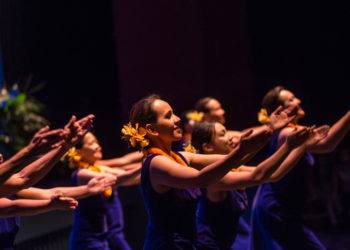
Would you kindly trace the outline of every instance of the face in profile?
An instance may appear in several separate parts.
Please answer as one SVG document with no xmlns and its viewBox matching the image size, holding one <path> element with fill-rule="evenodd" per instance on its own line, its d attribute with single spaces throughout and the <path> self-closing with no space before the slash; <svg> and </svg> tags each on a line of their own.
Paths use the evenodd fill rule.
<svg viewBox="0 0 350 250">
<path fill-rule="evenodd" d="M 222 107 L 220 102 L 219 101 L 215 99 L 211 99 L 207 104 L 206 106 L 209 111 L 206 115 L 205 113 L 205 120 L 211 122 L 218 122 L 222 124 L 225 124 L 225 111 Z"/>
<path fill-rule="evenodd" d="M 305 116 L 305 111 L 302 109 L 301 104 L 301 100 L 296 97 L 291 91 L 284 89 L 280 92 L 279 97 L 279 98 L 285 108 L 289 107 L 292 105 L 297 106 L 298 108 L 297 115 L 297 119 L 301 118 Z"/>
<path fill-rule="evenodd" d="M 83 160 L 87 162 L 92 164 L 98 160 L 102 159 L 102 151 L 101 147 L 98 142 L 96 137 L 91 133 L 87 133 L 84 137 L 83 139 L 82 146 L 79 150 L 80 155 L 81 155 Z"/>
<path fill-rule="evenodd" d="M 175 141 L 181 140 L 182 136 L 182 130 L 180 126 L 180 118 L 174 114 L 173 110 L 170 105 L 166 102 L 160 99 L 156 99 L 152 104 L 152 108 L 154 112 L 155 111 L 157 115 L 157 121 L 155 124 L 151 124 L 152 128 L 152 130 L 158 134 L 156 135 L 164 140 Z"/>
<path fill-rule="evenodd" d="M 214 126 L 213 133 L 211 140 L 211 142 L 206 145 L 203 145 L 203 149 L 204 153 L 221 154 L 228 154 L 234 147 L 236 145 L 233 139 L 234 139 L 232 134 L 228 133 L 226 129 L 221 123 L 217 122 L 216 122 Z"/>
</svg>

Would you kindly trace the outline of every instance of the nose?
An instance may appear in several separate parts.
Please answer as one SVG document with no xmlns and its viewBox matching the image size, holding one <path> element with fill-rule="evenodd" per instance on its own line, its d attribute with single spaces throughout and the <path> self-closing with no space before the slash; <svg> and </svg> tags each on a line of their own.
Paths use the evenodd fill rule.
<svg viewBox="0 0 350 250">
<path fill-rule="evenodd" d="M 299 105 L 301 104 L 301 100 L 297 98 L 296 99 L 296 104 Z"/>
<path fill-rule="evenodd" d="M 180 123 L 181 120 L 178 116 L 174 114 L 174 122 L 176 123 Z"/>
</svg>

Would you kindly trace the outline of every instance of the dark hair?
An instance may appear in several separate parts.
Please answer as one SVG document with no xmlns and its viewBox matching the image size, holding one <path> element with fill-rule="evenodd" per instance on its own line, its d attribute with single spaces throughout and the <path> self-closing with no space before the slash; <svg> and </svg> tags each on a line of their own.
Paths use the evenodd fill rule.
<svg viewBox="0 0 350 250">
<path fill-rule="evenodd" d="M 198 153 L 203 153 L 203 147 L 202 147 L 204 143 L 209 143 L 211 142 L 215 132 L 215 122 L 202 122 L 200 123 L 196 123 L 193 129 L 192 136 L 191 144 L 200 152 Z"/>
<path fill-rule="evenodd" d="M 152 94 L 140 100 L 133 105 L 131 110 L 130 113 L 130 118 L 129 116 L 130 121 L 133 126 L 137 123 L 141 126 L 144 127 L 146 124 L 151 123 L 155 123 L 157 120 L 157 113 L 152 109 L 152 105 L 155 100 L 160 99 L 161 99 L 159 95 L 153 94 Z"/>
<path fill-rule="evenodd" d="M 208 102 L 213 99 L 215 99 L 215 98 L 208 96 L 209 97 L 205 97 L 198 100 L 195 104 L 195 110 L 200 111 L 198 112 L 209 113 L 210 110 L 209 109 L 207 106 Z"/>
<path fill-rule="evenodd" d="M 281 91 L 285 89 L 283 86 L 277 86 L 270 90 L 269 90 L 263 98 L 262 103 L 262 108 L 264 108 L 266 109 L 268 114 L 270 114 L 279 106 L 283 104 L 281 101 L 279 96 Z"/>
</svg>

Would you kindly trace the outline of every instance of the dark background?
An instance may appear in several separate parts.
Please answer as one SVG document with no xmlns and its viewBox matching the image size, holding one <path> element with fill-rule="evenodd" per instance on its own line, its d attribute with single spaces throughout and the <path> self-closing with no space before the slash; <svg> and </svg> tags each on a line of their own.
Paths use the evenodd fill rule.
<svg viewBox="0 0 350 250">
<path fill-rule="evenodd" d="M 302 99 L 307 115 L 304 122 L 308 124 L 332 123 L 349 109 L 349 16 L 349 8 L 343 3 L 322 5 L 320 1 L 284 1 L 180 0 L 176 1 L 164 0 L 143 1 L 139 0 L 72 1 L 16 0 L 0 0 L 0 44 L 3 58 L 5 79 L 8 84 L 25 82 L 31 75 L 33 86 L 44 81 L 45 87 L 34 95 L 46 105 L 45 116 L 56 126 L 62 126 L 72 113 L 80 116 L 90 113 L 96 114 L 95 131 L 102 144 L 107 158 L 127 152 L 126 146 L 120 140 L 120 127 L 127 119 L 131 103 L 150 93 L 158 93 L 171 102 L 178 114 L 190 108 L 198 98 L 210 95 L 221 100 L 227 112 L 228 128 L 239 129 L 256 124 L 256 113 L 259 109 L 260 100 L 266 91 L 278 84 L 286 86 Z M 137 250 L 141 244 L 146 219 L 137 187 L 121 191 L 125 208 L 127 236 Z M 349 147 L 348 138 L 340 147 Z"/>
</svg>

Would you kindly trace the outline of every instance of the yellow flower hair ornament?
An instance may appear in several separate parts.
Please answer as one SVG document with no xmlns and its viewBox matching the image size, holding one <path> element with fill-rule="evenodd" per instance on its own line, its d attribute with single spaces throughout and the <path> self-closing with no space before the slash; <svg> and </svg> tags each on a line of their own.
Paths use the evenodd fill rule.
<svg viewBox="0 0 350 250">
<path fill-rule="evenodd" d="M 142 149 L 145 147 L 149 145 L 149 140 L 145 138 L 145 136 L 147 133 L 146 129 L 142 127 L 141 126 L 140 128 L 138 123 L 135 124 L 135 126 L 134 128 L 130 122 L 128 124 L 124 125 L 121 131 L 123 135 L 123 139 L 125 139 L 129 141 L 132 147 L 136 147 L 138 144 Z"/>
<path fill-rule="evenodd" d="M 197 151 L 193 145 L 189 142 L 188 144 L 187 142 L 187 146 L 185 143 L 184 148 L 184 150 L 187 152 L 193 153 L 197 153 Z"/>
<path fill-rule="evenodd" d="M 261 124 L 265 124 L 269 122 L 269 116 L 266 109 L 265 108 L 261 108 L 259 112 L 258 113 L 258 120 Z"/>
<path fill-rule="evenodd" d="M 70 168 L 74 168 L 77 164 L 77 163 L 81 161 L 81 156 L 78 152 L 75 147 L 71 147 L 61 159 L 61 161 L 64 161 L 66 159 L 68 160 L 68 164 Z"/>
<path fill-rule="evenodd" d="M 196 122 L 201 122 L 203 119 L 204 114 L 203 112 L 193 111 L 192 112 L 188 112 L 186 115 L 186 118 L 189 120 Z"/>
</svg>

